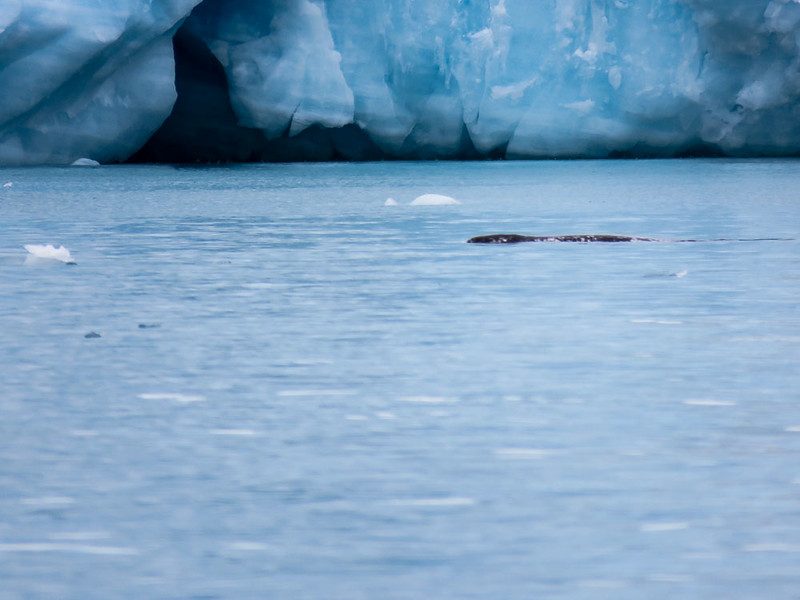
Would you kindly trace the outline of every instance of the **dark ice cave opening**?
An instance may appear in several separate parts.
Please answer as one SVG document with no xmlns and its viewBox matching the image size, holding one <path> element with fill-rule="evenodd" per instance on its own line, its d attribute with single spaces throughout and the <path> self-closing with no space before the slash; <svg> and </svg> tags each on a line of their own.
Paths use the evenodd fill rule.
<svg viewBox="0 0 800 600">
<path fill-rule="evenodd" d="M 224 68 L 214 56 L 204 42 L 184 26 L 179 29 L 173 39 L 175 62 L 175 80 L 177 99 L 170 115 L 143 147 L 130 158 L 128 162 L 147 163 L 195 163 L 238 162 L 255 160 L 258 148 L 267 143 L 261 131 L 239 126 L 231 105 Z"/>
<path fill-rule="evenodd" d="M 171 114 L 141 149 L 127 160 L 133 163 L 171 163 L 175 164 L 249 162 L 316 161 L 345 160 L 382 160 L 388 158 L 359 126 L 351 125 L 339 128 L 327 128 L 315 125 L 292 137 L 286 132 L 277 139 L 267 140 L 261 130 L 239 125 L 232 106 L 225 69 L 202 40 L 185 23 L 177 32 L 173 39 L 177 98 Z"/>
</svg>

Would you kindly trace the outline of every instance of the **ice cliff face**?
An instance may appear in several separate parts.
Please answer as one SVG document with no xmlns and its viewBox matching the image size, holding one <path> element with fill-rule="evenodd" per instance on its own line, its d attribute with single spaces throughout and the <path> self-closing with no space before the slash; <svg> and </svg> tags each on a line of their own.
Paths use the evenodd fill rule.
<svg viewBox="0 0 800 600">
<path fill-rule="evenodd" d="M 173 57 L 171 37 L 177 25 L 200 0 L 113 0 L 1 0 L 0 5 L 0 164 L 69 163 L 79 157 L 90 156 L 102 161 L 123 161 L 147 140 L 169 114 L 175 98 Z"/>
<path fill-rule="evenodd" d="M 549 157 L 670 156 L 699 151 L 739 156 L 800 154 L 800 0 L 369 0 L 4 0 L 0 6 L 0 165 L 67 163 L 85 155 L 105 163 L 129 159 L 171 161 L 479 157 Z"/>
</svg>

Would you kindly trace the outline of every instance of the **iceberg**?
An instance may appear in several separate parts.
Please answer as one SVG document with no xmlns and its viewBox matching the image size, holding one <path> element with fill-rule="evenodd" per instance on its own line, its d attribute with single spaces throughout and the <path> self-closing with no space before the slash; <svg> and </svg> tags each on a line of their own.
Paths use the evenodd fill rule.
<svg viewBox="0 0 800 600">
<path fill-rule="evenodd" d="M 428 194 L 424 194 L 417 197 L 410 203 L 413 206 L 435 206 L 456 205 L 461 203 L 459 201 L 449 196 L 439 194 L 429 193 Z"/>
<path fill-rule="evenodd" d="M 528 0 L 371 0 L 5 0 L 0 7 L 0 165 L 69 164 L 87 155 L 102 163 L 133 161 L 175 162 L 363 159 L 625 157 L 702 155 L 783 156 L 800 154 L 800 2 L 794 0 L 550 0 L 541 3 Z"/>
<path fill-rule="evenodd" d="M 90 158 L 80 158 L 72 162 L 70 166 L 89 167 L 93 167 L 100 166 L 100 163 Z"/>
</svg>

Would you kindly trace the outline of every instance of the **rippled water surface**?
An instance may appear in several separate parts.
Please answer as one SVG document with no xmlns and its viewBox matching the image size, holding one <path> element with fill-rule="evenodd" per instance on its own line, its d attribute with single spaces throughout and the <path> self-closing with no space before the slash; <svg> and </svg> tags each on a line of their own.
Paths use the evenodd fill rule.
<svg viewBox="0 0 800 600">
<path fill-rule="evenodd" d="M 0 599 L 268 599 L 291 600 L 800 598 L 800 161 L 575 162 L 308 164 L 206 168 L 136 167 L 0 170 Z M 474 245 L 464 240 L 488 233 L 611 233 L 662 238 L 731 241 Z M 25 244 L 64 244 L 77 264 L 33 256 Z M 423 192 L 451 195 L 458 205 L 410 206 Z"/>
</svg>

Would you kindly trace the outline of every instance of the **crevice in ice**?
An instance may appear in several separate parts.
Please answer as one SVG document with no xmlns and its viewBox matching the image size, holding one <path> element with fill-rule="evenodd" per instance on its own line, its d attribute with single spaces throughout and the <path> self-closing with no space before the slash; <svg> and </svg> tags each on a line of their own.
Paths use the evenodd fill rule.
<svg viewBox="0 0 800 600">
<path fill-rule="evenodd" d="M 224 69 L 205 44 L 185 27 L 181 27 L 174 37 L 176 101 L 171 113 L 164 123 L 138 152 L 130 158 L 130 162 L 155 162 L 178 163 L 246 161 L 257 159 L 258 150 L 267 142 L 261 131 L 240 126 L 232 108 Z"/>
</svg>

